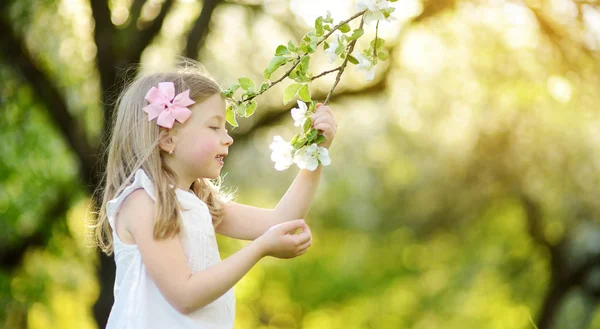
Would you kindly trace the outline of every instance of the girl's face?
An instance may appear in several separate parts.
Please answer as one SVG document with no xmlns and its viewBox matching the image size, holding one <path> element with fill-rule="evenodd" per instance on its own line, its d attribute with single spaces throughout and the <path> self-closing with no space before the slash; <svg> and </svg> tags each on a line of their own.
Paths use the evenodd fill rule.
<svg viewBox="0 0 600 329">
<path fill-rule="evenodd" d="M 201 103 L 196 103 L 189 107 L 192 114 L 186 122 L 179 126 L 173 137 L 175 144 L 174 153 L 169 156 L 172 160 L 170 164 L 179 177 L 180 181 L 186 184 L 198 178 L 208 178 L 213 179 L 219 177 L 221 169 L 224 163 L 222 159 L 228 154 L 228 148 L 233 142 L 226 129 L 225 110 L 225 102 L 220 94 L 215 94 Z"/>
</svg>

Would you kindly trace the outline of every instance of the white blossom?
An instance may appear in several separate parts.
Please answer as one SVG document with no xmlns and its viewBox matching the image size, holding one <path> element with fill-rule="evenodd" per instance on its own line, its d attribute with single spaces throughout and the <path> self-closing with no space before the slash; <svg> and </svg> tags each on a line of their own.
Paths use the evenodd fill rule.
<svg viewBox="0 0 600 329">
<path fill-rule="evenodd" d="M 297 164 L 299 168 L 308 170 L 313 171 L 318 167 L 320 161 L 322 165 L 326 166 L 330 164 L 331 160 L 327 149 L 323 147 L 318 147 L 315 143 L 304 147 L 297 151 L 294 156 L 293 161 Z"/>
<path fill-rule="evenodd" d="M 361 11 L 368 10 L 364 15 L 365 24 L 368 24 L 374 21 L 380 20 L 384 20 L 389 21 L 395 20 L 395 18 L 390 15 L 387 19 L 383 13 L 390 10 L 389 4 L 387 0 L 358 0 L 355 6 L 356 11 Z"/>
<path fill-rule="evenodd" d="M 371 81 L 374 79 L 375 75 L 375 66 L 370 59 L 366 57 L 361 53 L 357 53 L 353 55 L 359 62 L 357 66 L 357 70 L 359 70 L 366 71 L 365 76 L 365 77 L 367 81 Z"/>
<path fill-rule="evenodd" d="M 298 107 L 299 108 L 294 108 L 291 110 L 291 114 L 294 120 L 294 125 L 298 127 L 303 126 L 303 125 L 308 117 L 310 117 L 310 112 L 308 112 L 308 109 L 306 104 L 300 100 L 297 101 Z"/>
<path fill-rule="evenodd" d="M 271 160 L 275 162 L 275 169 L 279 171 L 285 170 L 294 163 L 293 158 L 293 146 L 287 142 L 280 136 L 275 136 L 273 141 L 270 145 L 270 149 L 273 151 L 271 155 Z"/>
<path fill-rule="evenodd" d="M 335 62 L 337 60 L 338 56 L 336 53 L 337 48 L 340 46 L 340 38 L 341 34 L 337 33 L 334 36 L 333 41 L 329 43 L 329 47 L 325 50 L 325 53 L 327 57 L 328 63 L 331 64 Z"/>
</svg>

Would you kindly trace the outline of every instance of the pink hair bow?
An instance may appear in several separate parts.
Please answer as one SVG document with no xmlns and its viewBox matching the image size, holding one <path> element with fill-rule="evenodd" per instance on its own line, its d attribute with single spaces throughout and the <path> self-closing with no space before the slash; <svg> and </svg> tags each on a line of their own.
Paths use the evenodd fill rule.
<svg viewBox="0 0 600 329">
<path fill-rule="evenodd" d="M 148 115 L 148 120 L 150 121 L 158 117 L 157 122 L 158 125 L 166 128 L 172 128 L 175 120 L 183 124 L 188 119 L 191 114 L 191 110 L 186 107 L 195 103 L 195 102 L 189 98 L 189 89 L 175 96 L 175 88 L 173 82 L 162 82 L 158 84 L 158 88 L 154 87 L 151 88 L 146 95 L 145 98 L 150 104 L 144 107 L 143 109 Z"/>
</svg>

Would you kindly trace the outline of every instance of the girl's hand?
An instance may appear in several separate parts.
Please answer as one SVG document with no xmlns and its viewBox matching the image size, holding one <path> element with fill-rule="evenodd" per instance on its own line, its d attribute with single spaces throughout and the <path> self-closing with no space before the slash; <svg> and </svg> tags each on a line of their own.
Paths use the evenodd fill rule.
<svg viewBox="0 0 600 329">
<path fill-rule="evenodd" d="M 309 228 L 305 221 L 301 219 L 282 223 L 272 227 L 255 240 L 260 246 L 264 256 L 272 256 L 278 258 L 287 259 L 296 257 L 305 253 L 312 243 L 312 236 Z M 302 229 L 302 232 L 298 234 L 294 234 L 298 229 Z"/>
<path fill-rule="evenodd" d="M 329 107 L 320 103 L 316 105 L 314 114 L 312 116 L 312 126 L 319 131 L 325 136 L 326 140 L 317 146 L 324 147 L 329 149 L 332 143 L 336 133 L 337 127 L 337 123 L 333 114 L 333 113 Z"/>
</svg>

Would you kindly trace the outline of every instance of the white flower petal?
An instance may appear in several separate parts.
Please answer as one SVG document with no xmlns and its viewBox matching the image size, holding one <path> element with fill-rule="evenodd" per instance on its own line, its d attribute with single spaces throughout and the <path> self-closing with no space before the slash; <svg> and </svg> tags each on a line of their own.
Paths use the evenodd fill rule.
<svg viewBox="0 0 600 329">
<path fill-rule="evenodd" d="M 306 169 L 312 171 L 316 170 L 317 166 L 318 168 L 318 164 L 319 164 L 317 159 L 313 157 L 311 157 L 309 161 L 307 161 L 305 170 Z"/>
<path fill-rule="evenodd" d="M 318 158 L 322 165 L 327 166 L 331 163 L 331 159 L 330 159 L 328 150 L 326 148 L 320 147 L 319 150 L 319 154 Z"/>
<path fill-rule="evenodd" d="M 368 81 L 372 81 L 374 79 L 376 71 L 375 72 L 375 67 L 373 67 L 367 71 L 365 75 L 366 80 Z"/>
<path fill-rule="evenodd" d="M 306 103 L 302 102 L 304 101 L 298 100 L 297 99 L 297 103 L 299 107 L 299 108 L 305 112 L 307 111 L 307 107 Z"/>
<path fill-rule="evenodd" d="M 358 0 L 355 5 L 355 9 L 358 11 L 362 11 L 368 9 L 368 3 L 371 1 L 367 0 Z"/>
</svg>

